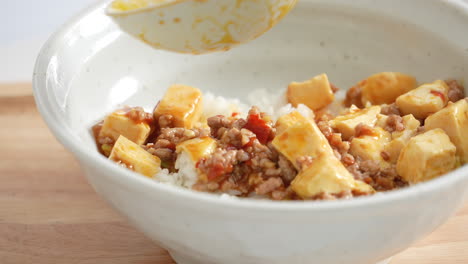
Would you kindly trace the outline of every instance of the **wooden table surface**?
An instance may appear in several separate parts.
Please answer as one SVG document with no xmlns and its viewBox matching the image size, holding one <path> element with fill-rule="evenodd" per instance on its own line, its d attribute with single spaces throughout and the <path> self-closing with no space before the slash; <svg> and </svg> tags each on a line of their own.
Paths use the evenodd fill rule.
<svg viewBox="0 0 468 264">
<path fill-rule="evenodd" d="M 60 263 L 139 264 L 167 264 L 174 263 L 165 250 L 161 249 L 138 231 L 131 227 L 98 196 L 86 181 L 75 160 L 53 137 L 37 112 L 31 92 L 30 84 L 0 84 L 0 263 L 5 264 L 33 263 L 38 264 Z M 441 263 L 460 264 L 468 264 L 468 204 L 445 224 L 428 237 L 396 256 L 391 264 L 437 264 Z"/>
</svg>

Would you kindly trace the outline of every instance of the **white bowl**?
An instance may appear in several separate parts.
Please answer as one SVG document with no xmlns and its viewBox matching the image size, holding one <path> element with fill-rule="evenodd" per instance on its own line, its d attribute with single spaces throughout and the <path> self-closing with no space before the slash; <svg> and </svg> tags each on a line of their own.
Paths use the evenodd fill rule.
<svg viewBox="0 0 468 264">
<path fill-rule="evenodd" d="M 97 152 L 89 131 L 91 125 L 121 103 L 152 107 L 171 83 L 185 83 L 226 96 L 242 96 L 251 88 L 265 87 L 279 92 L 290 80 L 302 80 L 325 71 L 338 87 L 348 87 L 370 74 L 381 71 L 399 71 L 413 74 L 422 82 L 451 77 L 461 79 L 468 77 L 468 6 L 460 1 L 418 0 L 377 1 L 373 0 L 301 0 L 295 9 L 274 29 L 255 41 L 227 52 L 198 56 L 176 54 L 155 50 L 122 33 L 104 13 L 105 2 L 92 7 L 68 23 L 48 41 L 38 58 L 34 78 L 34 91 L 38 108 L 55 136 L 79 161 L 87 177 L 98 193 L 149 237 L 168 250 L 177 262 L 182 264 L 197 263 L 270 263 L 343 263 L 372 264 L 392 256 L 444 223 L 462 204 L 468 196 L 468 166 L 463 167 L 438 179 L 398 191 L 345 201 L 317 202 L 278 202 L 243 199 L 221 199 L 214 195 L 196 192 L 158 183 L 119 167 L 106 159 Z"/>
</svg>

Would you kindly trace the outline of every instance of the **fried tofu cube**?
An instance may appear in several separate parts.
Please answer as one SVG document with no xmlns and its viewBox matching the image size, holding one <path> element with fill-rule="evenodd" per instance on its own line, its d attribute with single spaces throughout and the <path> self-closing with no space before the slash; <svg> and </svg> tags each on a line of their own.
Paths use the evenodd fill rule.
<svg viewBox="0 0 468 264">
<path fill-rule="evenodd" d="M 400 96 L 396 100 L 396 104 L 400 109 L 401 112 L 406 115 L 409 114 L 413 114 L 416 118 L 423 119 L 432 114 L 444 108 L 448 101 L 448 94 L 449 88 L 445 82 L 440 80 L 438 80 L 432 83 L 422 85 L 419 87 Z"/>
<path fill-rule="evenodd" d="M 411 137 L 415 135 L 417 131 L 420 126 L 420 122 L 412 115 L 407 115 L 402 117 L 405 128 L 403 131 L 396 131 L 392 132 L 392 139 L 386 147 L 385 150 L 389 155 L 389 161 L 392 163 L 396 163 L 400 154 L 400 153 L 403 148 L 407 144 Z"/>
<path fill-rule="evenodd" d="M 273 146 L 289 160 L 297 169 L 301 168 L 297 162 L 297 159 L 304 156 L 308 156 L 315 157 L 322 153 L 327 153 L 333 155 L 333 151 L 327 140 L 317 126 L 315 122 L 304 117 L 296 111 L 294 111 L 282 117 L 278 121 L 281 132 L 276 135 L 272 142 Z M 290 120 L 295 120 L 294 122 L 290 122 Z"/>
<path fill-rule="evenodd" d="M 415 136 L 409 140 L 408 144 L 402 149 L 396 166 L 398 174 L 403 178 L 410 183 L 416 183 L 426 181 L 437 177 L 454 169 L 457 163 L 456 152 L 456 148 L 447 135 L 442 129 L 437 128 L 416 136 Z"/>
<path fill-rule="evenodd" d="M 444 130 L 450 138 L 451 141 L 453 142 L 457 149 L 457 154 L 460 158 L 462 164 L 468 162 L 468 104 L 467 99 L 462 99 L 455 103 L 451 103 L 445 108 L 430 116 L 426 119 L 425 124 L 426 129 L 430 129 L 439 128 Z"/>
<path fill-rule="evenodd" d="M 189 129 L 193 128 L 196 123 L 200 120 L 202 113 L 202 94 L 200 90 L 196 88 L 184 85 L 180 85 L 176 84 L 169 87 L 165 94 L 156 107 L 154 111 L 154 119 L 159 120 L 160 115 L 172 115 L 174 119 L 172 124 L 176 127 L 181 127 Z"/>
<path fill-rule="evenodd" d="M 362 135 L 358 137 L 354 137 L 351 142 L 350 148 L 350 152 L 353 156 L 358 157 L 364 160 L 373 160 L 379 162 L 381 166 L 385 167 L 389 165 L 385 159 L 383 158 L 382 153 L 385 149 L 386 145 L 390 142 L 391 138 L 391 134 L 387 131 L 380 127 L 376 127 L 372 129 L 372 134 L 368 135 Z"/>
<path fill-rule="evenodd" d="M 358 85 L 361 87 L 361 96 L 362 104 L 365 105 L 368 103 L 375 105 L 380 104 L 389 104 L 394 102 L 397 97 L 415 88 L 416 88 L 416 79 L 412 76 L 401 73 L 395 72 L 383 72 L 372 75 Z"/>
<path fill-rule="evenodd" d="M 294 82 L 290 83 L 287 90 L 287 94 L 288 102 L 296 107 L 300 104 L 304 104 L 313 110 L 318 110 L 323 108 L 333 102 L 334 98 L 334 94 L 326 74 L 321 74 L 316 76 L 309 80 L 302 82 Z"/>
<path fill-rule="evenodd" d="M 291 183 L 292 190 L 301 197 L 306 199 L 322 193 L 336 194 L 348 191 L 353 191 L 365 194 L 376 192 L 371 186 L 361 181 L 355 180 L 353 176 L 348 171 L 340 161 L 333 155 L 322 153 L 314 158 L 309 166 L 300 172 Z"/>
<path fill-rule="evenodd" d="M 355 127 L 361 123 L 373 127 L 376 123 L 378 118 L 377 117 L 381 110 L 381 106 L 371 106 L 371 107 L 351 112 L 350 114 L 342 115 L 338 116 L 334 119 L 330 121 L 331 127 L 338 131 L 338 132 L 342 134 L 343 139 L 347 140 L 351 137 L 355 135 Z"/>
<path fill-rule="evenodd" d="M 108 115 L 104 120 L 102 127 L 99 134 L 99 138 L 110 137 L 115 143 L 121 134 L 125 137 L 139 145 L 143 144 L 149 136 L 151 130 L 150 125 L 144 122 L 136 122 L 127 116 L 125 110 L 119 110 L 115 112 Z"/>
<path fill-rule="evenodd" d="M 121 135 L 115 143 L 111 153 L 109 159 L 122 165 L 129 169 L 146 176 L 150 178 L 160 171 L 160 166 L 161 162 L 159 158 L 152 155 L 148 152 L 135 143 L 125 137 Z"/>
</svg>

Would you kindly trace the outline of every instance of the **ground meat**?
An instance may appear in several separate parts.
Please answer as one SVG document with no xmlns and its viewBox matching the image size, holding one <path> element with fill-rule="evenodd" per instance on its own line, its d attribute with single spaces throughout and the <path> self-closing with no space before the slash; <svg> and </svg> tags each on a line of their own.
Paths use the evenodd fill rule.
<svg viewBox="0 0 468 264">
<path fill-rule="evenodd" d="M 260 184 L 255 188 L 255 192 L 260 195 L 265 195 L 272 192 L 278 188 L 283 186 L 283 182 L 281 178 L 277 177 L 272 177 L 268 179 Z"/>
<path fill-rule="evenodd" d="M 271 194 L 271 198 L 274 200 L 283 200 L 290 199 L 291 196 L 294 195 L 294 191 L 291 190 L 293 189 L 288 188 L 284 190 L 280 189 L 281 190 L 274 190 Z"/>
<path fill-rule="evenodd" d="M 381 114 L 388 115 L 396 115 L 401 116 L 401 113 L 398 107 L 395 103 L 393 103 L 389 105 L 382 105 L 381 110 Z"/>
<path fill-rule="evenodd" d="M 240 130 L 236 128 L 233 128 L 229 129 L 223 130 L 223 134 L 220 136 L 220 140 L 223 145 L 224 145 L 236 148 L 241 148 L 242 146 L 243 141 L 242 140 L 242 135 Z"/>
<path fill-rule="evenodd" d="M 160 128 L 168 128 L 173 127 L 173 123 L 174 117 L 171 115 L 161 115 L 158 120 L 159 129 Z"/>
<path fill-rule="evenodd" d="M 464 98 L 465 96 L 464 92 L 464 88 L 458 81 L 454 80 L 447 80 L 445 81 L 449 88 L 448 97 L 451 102 L 456 102 Z"/>
<path fill-rule="evenodd" d="M 258 140 L 254 140 L 252 146 L 245 149 L 250 155 L 251 157 L 250 162 L 252 171 L 261 173 L 262 172 L 266 169 L 273 168 L 275 168 L 275 158 L 274 154 L 270 148 L 268 148 L 268 146 L 261 144 Z"/>
<path fill-rule="evenodd" d="M 199 137 L 203 137 L 207 135 L 209 132 L 205 129 L 195 129 L 175 128 L 161 128 L 160 133 L 155 142 L 155 146 L 156 145 L 160 144 L 159 141 L 164 140 L 165 144 L 168 141 L 174 145 L 174 146 L 181 142 L 191 139 Z"/>
<path fill-rule="evenodd" d="M 344 165 L 347 166 L 353 165 L 355 162 L 355 157 L 348 153 L 344 153 L 346 154 L 341 155 L 341 160 Z"/>
<path fill-rule="evenodd" d="M 278 161 L 278 165 L 281 172 L 280 174 L 284 182 L 289 184 L 296 176 L 297 174 L 297 172 L 295 168 L 291 162 L 285 157 L 282 155 L 280 155 Z"/>
<path fill-rule="evenodd" d="M 363 123 L 359 123 L 355 128 L 355 136 L 358 137 L 365 135 L 373 135 L 373 129 L 372 127 L 367 125 Z"/>
<path fill-rule="evenodd" d="M 317 124 L 318 127 L 322 133 L 327 138 L 329 138 L 333 132 L 333 130 L 328 122 L 329 121 L 322 120 L 320 121 L 318 121 Z"/>
<path fill-rule="evenodd" d="M 309 156 L 302 156 L 298 158 L 297 159 L 297 163 L 299 167 L 303 170 L 310 166 L 313 162 L 313 157 Z"/>
<path fill-rule="evenodd" d="M 246 129 L 239 129 L 233 126 L 234 122 L 231 124 L 223 123 L 228 127 L 219 127 L 217 134 L 221 135 L 219 141 L 219 148 L 210 156 L 201 160 L 198 164 L 198 168 L 208 176 L 208 180 L 219 182 L 222 191 L 235 192 L 241 195 L 247 195 L 257 189 L 262 195 L 274 191 L 276 199 L 286 194 L 284 190 L 294 178 L 297 173 L 292 164 L 284 157 L 278 153 L 270 142 L 266 144 L 260 143 L 253 133 Z M 278 179 L 282 183 L 273 185 L 273 180 L 269 179 Z M 212 128 L 218 127 L 213 119 L 212 124 Z M 216 123 L 221 124 L 223 119 L 217 119 Z"/>
<path fill-rule="evenodd" d="M 141 107 L 127 107 L 123 109 L 126 112 L 125 115 L 134 122 L 137 123 L 143 123 L 152 124 L 153 120 L 153 115 L 150 113 L 145 112 L 143 108 Z"/>
<path fill-rule="evenodd" d="M 218 131 L 220 128 L 230 128 L 232 121 L 226 117 L 221 115 L 216 115 L 218 116 L 214 116 L 207 119 L 207 123 L 210 128 L 211 128 L 211 132 L 212 136 L 217 137 L 218 137 L 219 134 Z"/>
<path fill-rule="evenodd" d="M 348 171 L 353 174 L 354 178 L 358 180 L 361 180 L 371 185 L 375 190 L 380 191 L 386 191 L 407 186 L 407 182 L 406 182 L 397 174 L 395 164 L 383 169 L 377 161 L 369 160 L 363 161 L 357 158 L 355 163 L 347 167 Z"/>
<path fill-rule="evenodd" d="M 403 118 L 401 116 L 393 114 L 392 114 L 388 116 L 384 129 L 390 132 L 399 131 L 403 131 L 405 128 L 405 126 L 403 122 Z"/>
<path fill-rule="evenodd" d="M 390 154 L 386 151 L 382 151 L 380 154 L 382 158 L 386 161 L 390 160 Z"/>
<path fill-rule="evenodd" d="M 233 172 L 233 167 L 237 162 L 237 150 L 228 150 L 221 148 L 217 148 L 213 153 L 213 154 L 199 161 L 197 165 L 198 169 L 207 175 L 209 181 L 217 181 L 224 176 L 229 173 Z"/>
<path fill-rule="evenodd" d="M 220 187 L 219 183 L 215 182 L 210 182 L 206 183 L 202 182 L 197 182 L 199 183 L 195 183 L 192 187 L 193 190 L 204 192 L 213 192 L 217 191 Z"/>
<path fill-rule="evenodd" d="M 362 96 L 362 91 L 360 85 L 357 85 L 352 87 L 347 91 L 346 96 L 344 102 L 345 106 L 349 107 L 352 105 L 354 105 L 360 108 L 364 107 L 363 106 L 361 98 Z"/>
<path fill-rule="evenodd" d="M 380 166 L 378 162 L 373 160 L 364 160 L 359 163 L 361 170 L 370 174 L 370 175 L 374 175 L 380 172 Z"/>
<path fill-rule="evenodd" d="M 249 160 L 250 158 L 250 156 L 246 151 L 242 150 L 238 150 L 236 154 L 236 158 L 238 162 L 244 162 Z"/>
<path fill-rule="evenodd" d="M 335 149 L 342 155 L 348 152 L 350 148 L 350 143 L 347 141 L 343 141 L 340 133 L 334 133 L 329 136 L 328 140 L 333 149 Z"/>
<path fill-rule="evenodd" d="M 238 119 L 234 121 L 233 121 L 231 126 L 232 128 L 241 129 L 246 125 L 247 121 L 245 119 L 241 118 Z"/>
<path fill-rule="evenodd" d="M 176 145 L 184 141 L 195 138 L 204 137 L 209 136 L 209 131 L 206 129 L 193 129 L 177 128 L 163 127 L 160 131 L 154 142 L 155 143 L 149 143 L 143 146 L 142 147 L 152 154 L 158 157 L 163 161 L 167 162 L 169 169 L 174 169 L 173 164 L 177 157 L 175 151 Z M 163 116 L 159 120 L 160 122 Z M 166 119 L 169 120 L 170 118 Z"/>
<path fill-rule="evenodd" d="M 151 147 L 146 150 L 149 152 L 149 153 L 158 157 L 162 160 L 164 160 L 169 161 L 174 159 L 174 154 L 175 154 L 174 150 L 167 148 L 151 148 Z"/>
</svg>

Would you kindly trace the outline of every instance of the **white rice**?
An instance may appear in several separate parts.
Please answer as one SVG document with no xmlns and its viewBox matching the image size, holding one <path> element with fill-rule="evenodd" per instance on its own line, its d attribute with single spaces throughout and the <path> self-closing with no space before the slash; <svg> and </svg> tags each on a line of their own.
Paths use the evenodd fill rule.
<svg viewBox="0 0 468 264">
<path fill-rule="evenodd" d="M 196 183 L 198 176 L 195 166 L 187 153 L 181 152 L 178 157 L 175 163 L 175 168 L 179 171 L 175 173 L 170 173 L 167 169 L 163 169 L 154 176 L 154 179 L 159 182 L 183 187 L 190 188 Z"/>
<path fill-rule="evenodd" d="M 314 117 L 313 111 L 306 106 L 301 104 L 296 108 L 287 102 L 285 95 L 271 92 L 265 89 L 259 89 L 251 92 L 247 97 L 247 104 L 258 106 L 260 110 L 271 115 L 274 120 L 281 116 L 296 110 L 304 116 L 310 119 Z M 186 152 L 180 152 L 176 161 L 175 168 L 179 171 L 175 173 L 171 173 L 166 169 L 162 170 L 154 176 L 154 179 L 159 182 L 183 187 L 190 188 L 196 183 L 198 176 L 194 163 Z M 217 96 L 211 93 L 206 93 L 203 97 L 203 116 L 206 118 L 217 115 L 231 116 L 235 112 L 239 113 L 241 117 L 246 117 L 250 107 L 237 99 L 225 98 L 221 96 Z M 237 193 L 220 194 L 222 198 L 234 198 Z M 253 196 L 250 198 L 265 198 L 261 197 Z"/>
<path fill-rule="evenodd" d="M 227 98 L 221 96 L 217 96 L 213 94 L 208 92 L 203 95 L 203 116 L 207 118 L 217 115 L 231 116 L 235 112 L 245 115 L 250 107 L 240 102 L 240 100 Z"/>
</svg>

